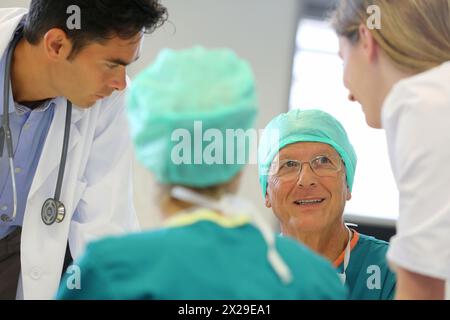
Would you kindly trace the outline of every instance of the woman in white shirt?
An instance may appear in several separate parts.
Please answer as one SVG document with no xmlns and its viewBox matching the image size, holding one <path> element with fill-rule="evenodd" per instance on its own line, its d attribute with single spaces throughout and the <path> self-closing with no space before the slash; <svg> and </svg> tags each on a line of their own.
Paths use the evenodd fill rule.
<svg viewBox="0 0 450 320">
<path fill-rule="evenodd" d="M 340 53 L 344 63 L 344 83 L 350 92 L 349 99 L 361 103 L 368 125 L 374 128 L 385 128 L 391 164 L 400 194 L 400 210 L 396 236 L 392 239 L 388 257 L 397 274 L 397 299 L 443 299 L 445 294 L 445 282 L 450 280 L 450 76 L 450 0 L 410 0 L 406 1 L 368 0 L 342 0 L 332 18 L 332 24 L 339 37 Z"/>
</svg>

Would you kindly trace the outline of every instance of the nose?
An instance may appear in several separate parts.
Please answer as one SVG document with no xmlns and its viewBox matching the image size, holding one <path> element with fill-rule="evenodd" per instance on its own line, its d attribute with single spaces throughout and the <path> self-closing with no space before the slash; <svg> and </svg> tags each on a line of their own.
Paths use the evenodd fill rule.
<svg viewBox="0 0 450 320">
<path fill-rule="evenodd" d="M 118 71 L 114 76 L 111 81 L 110 86 L 112 88 L 119 91 L 124 90 L 126 87 L 126 71 L 125 67 L 120 67 Z"/>
<path fill-rule="evenodd" d="M 297 181 L 297 185 L 300 186 L 304 187 L 308 186 L 312 186 L 316 185 L 317 181 L 317 177 L 315 173 L 312 171 L 311 167 L 308 162 L 306 162 L 302 164 L 301 170 Z"/>
<path fill-rule="evenodd" d="M 356 100 L 353 94 L 349 93 L 348 98 L 351 102 L 355 102 Z"/>
</svg>

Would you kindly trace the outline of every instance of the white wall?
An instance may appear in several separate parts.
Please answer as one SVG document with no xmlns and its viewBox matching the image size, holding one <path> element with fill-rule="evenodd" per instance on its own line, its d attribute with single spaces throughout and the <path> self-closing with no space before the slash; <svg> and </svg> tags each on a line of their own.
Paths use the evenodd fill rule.
<svg viewBox="0 0 450 320">
<path fill-rule="evenodd" d="M 1 0 L 0 8 L 13 7 L 28 7 L 30 0 Z"/>
<path fill-rule="evenodd" d="M 170 22 L 146 38 L 140 60 L 130 67 L 129 74 L 133 78 L 137 72 L 153 61 L 160 49 L 167 47 L 178 49 L 198 45 L 210 47 L 228 47 L 233 49 L 242 57 L 249 61 L 255 73 L 260 104 L 260 112 L 257 123 L 257 128 L 263 128 L 271 118 L 280 113 L 287 111 L 295 37 L 301 1 L 296 0 L 161 0 L 168 9 Z M 136 207 L 143 227 L 148 228 L 156 225 L 159 221 L 157 210 L 153 203 L 153 184 L 151 175 L 138 164 L 136 164 L 135 177 L 135 193 Z M 272 218 L 271 211 L 264 207 L 259 185 L 256 165 L 249 165 L 245 170 L 240 193 L 255 203 L 267 218 Z M 29 0 L 2 0 L 0 7 L 19 6 L 28 6 Z"/>
</svg>

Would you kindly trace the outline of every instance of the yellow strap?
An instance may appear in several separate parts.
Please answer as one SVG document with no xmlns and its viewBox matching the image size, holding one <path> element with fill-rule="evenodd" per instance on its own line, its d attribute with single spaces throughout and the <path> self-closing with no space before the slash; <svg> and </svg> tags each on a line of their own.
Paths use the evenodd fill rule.
<svg viewBox="0 0 450 320">
<path fill-rule="evenodd" d="M 218 213 L 208 209 L 202 208 L 191 212 L 182 212 L 167 220 L 164 225 L 168 227 L 177 227 L 181 226 L 190 225 L 200 221 L 205 221 L 205 220 L 213 222 L 223 227 L 230 228 L 238 227 L 247 224 L 251 223 L 250 217 L 246 215 L 226 216 L 218 214 Z"/>
</svg>

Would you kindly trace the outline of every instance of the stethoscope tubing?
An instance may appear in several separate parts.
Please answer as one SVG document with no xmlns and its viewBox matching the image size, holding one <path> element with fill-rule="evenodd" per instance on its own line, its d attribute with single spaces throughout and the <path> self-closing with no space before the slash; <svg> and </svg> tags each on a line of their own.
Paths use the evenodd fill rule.
<svg viewBox="0 0 450 320">
<path fill-rule="evenodd" d="M 21 38 L 22 37 L 14 37 L 7 51 L 3 91 L 3 119 L 0 131 L 0 157 L 3 157 L 4 143 L 5 141 L 9 160 L 9 166 L 12 184 L 13 194 L 13 211 L 11 216 L 7 219 L 3 215 L 0 220 L 10 222 L 15 220 L 17 213 L 17 190 L 15 178 L 14 157 L 11 130 L 9 124 L 9 105 L 10 101 L 9 97 L 10 89 L 10 77 L 13 54 L 14 50 Z M 65 214 L 65 209 L 63 204 L 59 201 L 61 192 L 64 174 L 67 158 L 69 141 L 72 109 L 72 103 L 67 99 L 67 104 L 63 142 L 60 163 L 55 191 L 53 199 L 49 199 L 56 203 L 61 204 L 63 209 L 62 218 Z M 43 218 L 43 222 L 48 225 L 56 221 L 60 222 L 63 219 L 57 219 L 50 223 L 46 223 Z M 42 210 L 44 211 L 45 202 Z"/>
<path fill-rule="evenodd" d="M 0 152 L 0 156 L 4 155 L 3 154 L 3 150 L 4 146 L 3 141 L 5 141 L 9 160 L 9 166 L 10 172 L 13 191 L 13 211 L 10 220 L 15 220 L 17 213 L 17 191 L 15 177 L 15 171 L 13 159 L 13 154 L 12 137 L 11 130 L 9 124 L 9 103 L 10 81 L 10 76 L 13 53 L 16 46 L 20 39 L 19 37 L 15 37 L 7 51 L 5 71 L 4 79 L 3 94 L 3 118 L 1 143 L 2 150 Z"/>
</svg>

